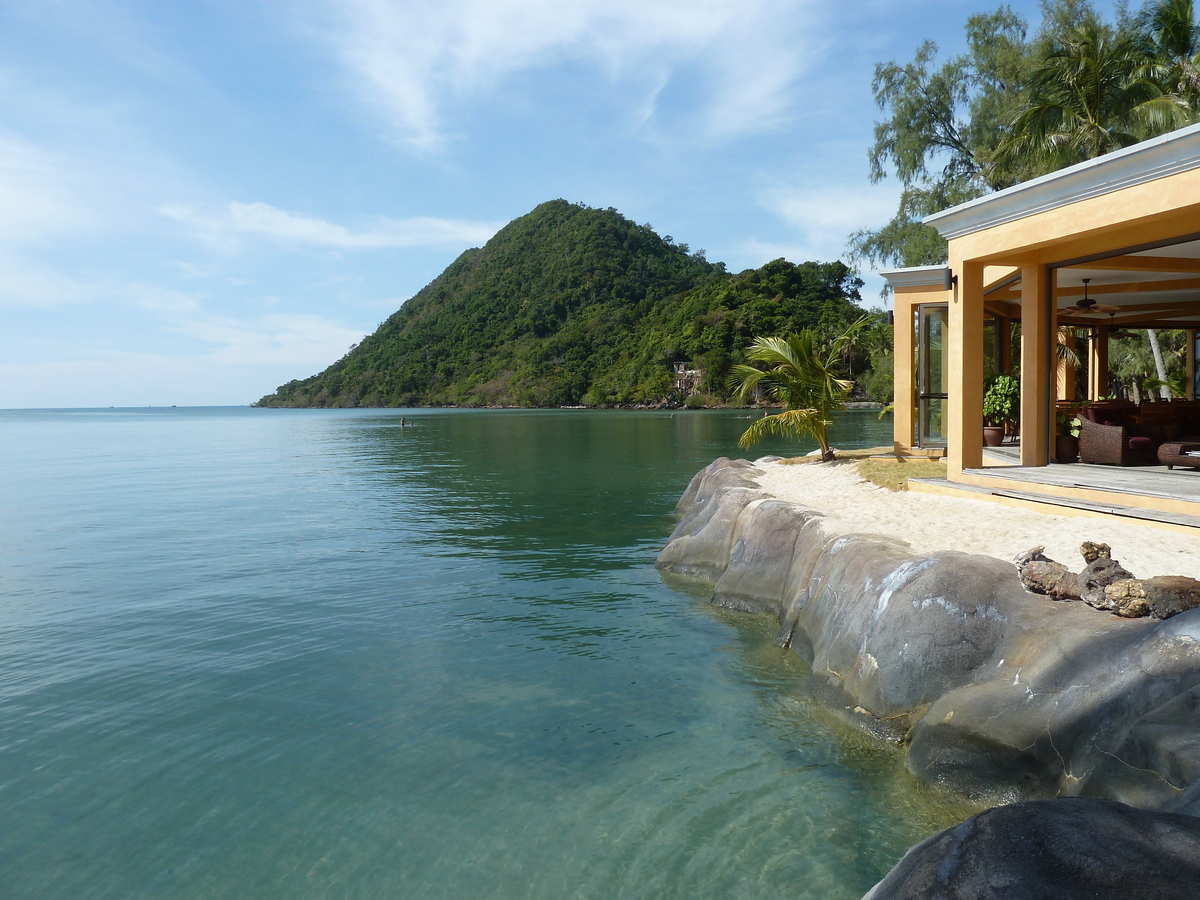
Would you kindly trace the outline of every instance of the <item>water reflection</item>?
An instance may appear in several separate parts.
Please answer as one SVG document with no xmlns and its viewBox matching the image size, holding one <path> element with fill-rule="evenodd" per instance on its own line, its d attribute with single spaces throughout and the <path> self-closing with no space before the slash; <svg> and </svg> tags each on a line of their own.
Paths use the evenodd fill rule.
<svg viewBox="0 0 1200 900">
<path fill-rule="evenodd" d="M 346 439 L 371 462 L 371 469 L 406 494 L 418 497 L 435 513 L 434 526 L 448 529 L 462 546 L 484 551 L 528 553 L 548 551 L 542 562 L 560 561 L 564 554 L 581 568 L 602 568 L 614 558 L 603 551 L 658 538 L 671 528 L 670 509 L 693 473 L 716 457 L 805 452 L 812 447 L 773 438 L 748 452 L 737 447 L 737 440 L 747 424 L 744 411 L 670 413 L 570 411 L 439 414 L 407 415 L 415 426 L 399 429 L 388 417 L 353 423 Z M 840 447 L 851 448 L 890 443 L 890 421 L 880 422 L 873 411 L 844 412 L 831 437 Z"/>
<path fill-rule="evenodd" d="M 0 624 L 0 771 L 7 811 L 0 819 L 0 895 L 147 898 L 565 897 L 858 897 L 911 844 L 955 816 L 906 777 L 895 752 L 843 730 L 804 698 L 802 664 L 773 646 L 770 620 L 729 614 L 663 584 L 651 566 L 681 489 L 699 466 L 732 451 L 744 423 L 733 414 L 403 412 L 418 424 L 400 430 L 394 412 L 180 411 L 162 415 L 32 417 L 7 420 L 0 507 L 5 517 L 4 584 L 23 600 Z"/>
</svg>

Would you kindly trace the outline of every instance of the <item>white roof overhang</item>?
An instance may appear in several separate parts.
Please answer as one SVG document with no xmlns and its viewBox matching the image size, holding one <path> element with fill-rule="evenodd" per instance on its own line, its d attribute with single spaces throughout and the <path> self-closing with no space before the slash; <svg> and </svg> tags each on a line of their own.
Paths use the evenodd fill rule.
<svg viewBox="0 0 1200 900">
<path fill-rule="evenodd" d="M 1200 167 L 1200 123 L 1107 154 L 959 205 L 923 218 L 923 222 L 936 228 L 943 237 L 950 240 L 1040 213 Z"/>
</svg>

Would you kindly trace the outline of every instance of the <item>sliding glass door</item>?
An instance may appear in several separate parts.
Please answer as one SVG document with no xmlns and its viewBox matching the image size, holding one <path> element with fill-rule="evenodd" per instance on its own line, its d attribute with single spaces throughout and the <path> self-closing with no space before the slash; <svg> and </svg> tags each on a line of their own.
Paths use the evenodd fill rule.
<svg viewBox="0 0 1200 900">
<path fill-rule="evenodd" d="M 945 383 L 948 309 L 947 304 L 922 304 L 917 307 L 916 325 L 917 369 L 917 388 L 916 445 L 921 448 L 946 446 L 945 419 L 947 396 Z"/>
</svg>

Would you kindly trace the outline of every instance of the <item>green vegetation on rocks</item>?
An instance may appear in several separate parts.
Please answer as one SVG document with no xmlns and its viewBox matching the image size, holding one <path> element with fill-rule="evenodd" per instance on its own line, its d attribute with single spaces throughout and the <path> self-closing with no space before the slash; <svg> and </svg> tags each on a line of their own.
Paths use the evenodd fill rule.
<svg viewBox="0 0 1200 900">
<path fill-rule="evenodd" d="M 726 376 L 757 336 L 783 334 L 809 327 L 832 338 L 860 315 L 857 276 L 841 262 L 793 264 L 781 259 L 736 275 L 645 225 L 637 225 L 611 209 L 596 209 L 555 199 L 506 225 L 482 248 L 468 250 L 337 363 L 311 378 L 289 382 L 258 402 L 259 406 L 339 407 L 441 405 L 551 407 L 566 405 L 616 406 L 680 403 L 697 390 L 718 401 L 727 398 Z M 847 371 L 866 370 L 871 352 L 866 344 L 845 354 Z M 693 387 L 676 388 L 675 364 L 701 372 Z"/>
</svg>

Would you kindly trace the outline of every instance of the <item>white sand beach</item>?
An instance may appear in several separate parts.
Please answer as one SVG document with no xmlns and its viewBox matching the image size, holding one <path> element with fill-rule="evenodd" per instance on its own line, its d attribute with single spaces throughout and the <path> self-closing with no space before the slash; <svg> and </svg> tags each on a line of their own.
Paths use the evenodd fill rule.
<svg viewBox="0 0 1200 900">
<path fill-rule="evenodd" d="M 824 527 L 830 534 L 875 533 L 906 541 L 917 553 L 951 550 L 987 555 L 1009 561 L 1019 552 L 1044 544 L 1047 555 L 1077 571 L 1084 565 L 1078 548 L 1085 539 L 1110 544 L 1113 556 L 1138 577 L 1173 574 L 1200 578 L 1200 538 L 1127 521 L 1047 514 L 986 501 L 954 498 L 908 492 L 892 492 L 860 479 L 850 465 L 756 463 L 765 473 L 756 479 L 763 489 L 779 498 L 810 506 L 825 513 Z"/>
</svg>

